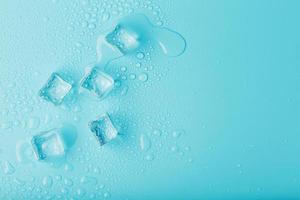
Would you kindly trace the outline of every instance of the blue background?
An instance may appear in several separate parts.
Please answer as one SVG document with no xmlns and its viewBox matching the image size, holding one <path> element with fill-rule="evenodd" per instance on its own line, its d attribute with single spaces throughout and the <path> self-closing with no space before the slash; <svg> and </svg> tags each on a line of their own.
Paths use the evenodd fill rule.
<svg viewBox="0 0 300 200">
<path fill-rule="evenodd" d="M 0 0 L 0 158 L 2 169 L 0 176 L 0 198 L 5 199 L 69 198 L 80 199 L 242 199 L 300 199 L 299 180 L 300 176 L 299 143 L 299 89 L 300 70 L 299 47 L 300 43 L 299 14 L 300 2 L 291 0 L 217 1 L 192 0 L 186 1 L 74 1 Z M 68 106 L 57 107 L 40 99 L 37 93 L 53 71 L 69 74 L 76 82 L 83 76 L 84 67 L 96 61 L 96 42 L 98 35 L 121 18 L 133 12 L 143 13 L 149 17 L 152 23 L 173 29 L 183 35 L 187 42 L 187 48 L 184 54 L 175 58 L 164 57 L 156 48 L 150 60 L 127 57 L 111 63 L 108 70 L 122 85 L 101 103 L 87 93 L 76 96 L 76 102 Z M 69 123 L 75 125 L 79 136 L 73 150 L 68 153 L 66 164 L 56 167 L 33 160 L 26 163 L 19 163 L 16 158 L 16 145 L 19 141 L 56 126 L 61 123 Z M 101 148 L 88 129 L 87 123 L 105 111 L 112 113 L 112 117 L 124 131 L 118 140 Z M 128 78 L 131 73 L 137 74 L 147 73 L 149 79 L 145 82 Z M 140 134 L 146 135 L 150 150 L 140 150 Z M 7 162 L 13 166 L 9 173 L 4 173 Z M 45 184 L 45 178 L 50 176 L 53 184 Z M 81 181 L 84 176 L 92 178 L 88 183 Z M 118 7 L 127 8 L 114 15 Z M 174 137 L 174 130 L 181 133 L 179 137 Z M 142 67 L 136 67 L 136 63 L 141 63 Z"/>
</svg>

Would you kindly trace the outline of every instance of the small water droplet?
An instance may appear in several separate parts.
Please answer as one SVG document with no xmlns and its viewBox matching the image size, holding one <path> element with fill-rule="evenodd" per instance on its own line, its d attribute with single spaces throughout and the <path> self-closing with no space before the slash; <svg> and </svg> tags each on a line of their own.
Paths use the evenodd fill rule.
<svg viewBox="0 0 300 200">
<path fill-rule="evenodd" d="M 178 146 L 174 145 L 176 146 L 172 146 L 171 149 L 171 151 L 174 153 L 178 151 Z"/>
<path fill-rule="evenodd" d="M 124 66 L 119 69 L 123 72 L 127 71 L 127 68 Z"/>
<path fill-rule="evenodd" d="M 157 129 L 153 131 L 153 134 L 157 136 L 161 136 L 162 134 L 161 130 Z"/>
<path fill-rule="evenodd" d="M 43 186 L 47 187 L 51 187 L 53 183 L 53 180 L 51 176 L 45 176 L 42 181 Z"/>
<path fill-rule="evenodd" d="M 64 181 L 64 184 L 67 186 L 72 186 L 73 184 L 73 183 L 72 179 L 68 178 L 67 177 Z"/>
<path fill-rule="evenodd" d="M 103 15 L 101 17 L 101 21 L 104 22 L 108 21 L 110 18 L 110 14 L 107 12 L 103 13 Z"/>
<path fill-rule="evenodd" d="M 79 190 L 78 188 L 76 192 L 79 197 L 83 197 L 86 193 L 84 189 L 83 188 L 79 188 Z"/>
<path fill-rule="evenodd" d="M 151 154 L 149 154 L 144 158 L 148 161 L 152 161 L 154 158 L 155 157 Z"/>
<path fill-rule="evenodd" d="M 73 166 L 69 163 L 68 163 L 64 165 L 64 170 L 67 171 L 72 171 L 73 170 Z"/>
<path fill-rule="evenodd" d="M 139 52 L 136 54 L 136 58 L 141 60 L 145 57 L 144 53 L 140 52 Z"/>
<path fill-rule="evenodd" d="M 175 138 L 179 138 L 184 132 L 183 130 L 176 130 L 172 132 L 172 136 Z"/>
<path fill-rule="evenodd" d="M 145 73 L 143 73 L 139 75 L 138 78 L 140 81 L 145 82 L 148 80 L 148 75 Z"/>
<path fill-rule="evenodd" d="M 144 134 L 141 134 L 140 137 L 140 146 L 141 150 L 145 151 L 149 150 L 151 146 L 151 142 L 148 136 Z"/>
<path fill-rule="evenodd" d="M 139 68 L 140 68 L 142 64 L 140 63 L 136 63 L 136 67 Z"/>
<path fill-rule="evenodd" d="M 130 73 L 129 78 L 132 80 L 136 79 L 136 75 L 135 74 L 131 74 Z"/>
<path fill-rule="evenodd" d="M 32 117 L 28 118 L 28 119 L 26 123 L 27 128 L 30 129 L 37 129 L 39 127 L 40 123 L 40 122 L 39 118 L 35 117 Z"/>
<path fill-rule="evenodd" d="M 108 192 L 106 192 L 103 194 L 104 198 L 109 198 L 110 197 L 110 193 Z"/>
</svg>

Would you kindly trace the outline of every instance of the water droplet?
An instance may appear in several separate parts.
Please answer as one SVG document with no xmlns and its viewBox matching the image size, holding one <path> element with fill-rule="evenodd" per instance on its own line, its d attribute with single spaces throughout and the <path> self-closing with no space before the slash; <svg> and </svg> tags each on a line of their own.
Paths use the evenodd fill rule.
<svg viewBox="0 0 300 200">
<path fill-rule="evenodd" d="M 136 63 L 136 67 L 140 68 L 141 67 L 141 63 Z"/>
<path fill-rule="evenodd" d="M 148 80 L 148 75 L 145 73 L 143 73 L 139 75 L 138 78 L 140 81 L 145 82 Z"/>
<path fill-rule="evenodd" d="M 73 170 L 73 166 L 69 163 L 68 163 L 64 165 L 64 170 L 67 171 L 72 171 Z"/>
<path fill-rule="evenodd" d="M 60 175 L 56 175 L 55 178 L 56 180 L 61 181 L 62 180 L 62 176 Z"/>
<path fill-rule="evenodd" d="M 144 53 L 140 52 L 139 52 L 136 54 L 136 58 L 141 60 L 145 57 Z"/>
<path fill-rule="evenodd" d="M 83 188 L 79 188 L 79 190 L 78 188 L 76 192 L 79 197 L 83 197 L 86 193 L 84 189 Z"/>
<path fill-rule="evenodd" d="M 43 186 L 47 187 L 51 187 L 53 183 L 53 180 L 51 176 L 45 176 L 42 181 Z"/>
<path fill-rule="evenodd" d="M 188 146 L 186 146 L 185 149 L 186 151 L 190 151 L 192 149 Z"/>
<path fill-rule="evenodd" d="M 135 74 L 131 74 L 130 73 L 129 78 L 132 80 L 136 79 L 136 75 Z"/>
<path fill-rule="evenodd" d="M 28 118 L 28 119 L 26 123 L 27 128 L 30 129 L 35 129 L 39 127 L 40 123 L 40 122 L 39 118 L 35 117 L 32 117 Z"/>
<path fill-rule="evenodd" d="M 96 185 L 97 183 L 97 179 L 95 177 L 87 176 L 83 176 L 82 178 L 81 176 L 80 182 L 83 184 L 87 184 Z"/>
<path fill-rule="evenodd" d="M 124 72 L 128 69 L 124 66 L 119 69 L 123 72 Z"/>
<path fill-rule="evenodd" d="M 173 146 L 171 147 L 171 151 L 174 152 L 174 153 L 178 151 L 178 146 L 174 145 L 176 146 Z"/>
<path fill-rule="evenodd" d="M 172 132 L 172 136 L 175 138 L 179 138 L 184 132 L 183 130 L 176 130 Z"/>
<path fill-rule="evenodd" d="M 106 192 L 103 194 L 104 198 L 109 198 L 110 197 L 110 193 L 108 192 Z"/>
<path fill-rule="evenodd" d="M 122 89 L 120 94 L 122 95 L 120 96 L 125 96 L 127 94 L 129 87 L 128 86 L 124 86 Z"/>
<path fill-rule="evenodd" d="M 67 177 L 64 181 L 64 184 L 67 186 L 72 186 L 73 184 L 73 183 L 72 179 L 68 178 Z"/>
<path fill-rule="evenodd" d="M 69 193 L 69 190 L 66 188 L 62 188 L 61 191 L 61 193 L 65 195 Z"/>
<path fill-rule="evenodd" d="M 140 137 L 140 146 L 141 150 L 145 151 L 149 150 L 151 146 L 151 142 L 148 136 L 144 134 L 141 134 Z"/>
<path fill-rule="evenodd" d="M 14 181 L 17 185 L 22 186 L 26 183 L 26 182 L 18 178 L 15 178 Z"/>
<path fill-rule="evenodd" d="M 155 157 L 151 154 L 149 154 L 144 158 L 148 161 L 152 161 L 154 158 Z"/>
<path fill-rule="evenodd" d="M 107 13 L 103 13 L 103 15 L 101 17 L 101 21 L 104 22 L 108 21 L 110 18 L 110 14 L 106 12 Z"/>
<path fill-rule="evenodd" d="M 163 22 L 161 21 L 157 21 L 156 24 L 158 26 L 162 26 L 163 24 Z"/>
<path fill-rule="evenodd" d="M 160 130 L 157 129 L 153 131 L 153 134 L 157 136 L 161 136 L 162 134 L 161 130 Z"/>
</svg>

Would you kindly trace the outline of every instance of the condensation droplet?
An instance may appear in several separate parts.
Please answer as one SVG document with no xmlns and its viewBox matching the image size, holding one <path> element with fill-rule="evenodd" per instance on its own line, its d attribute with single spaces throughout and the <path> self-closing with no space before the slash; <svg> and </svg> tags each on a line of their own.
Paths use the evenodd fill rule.
<svg viewBox="0 0 300 200">
<path fill-rule="evenodd" d="M 47 187 L 51 187 L 53 183 L 53 180 L 51 176 L 45 176 L 42 181 L 43 186 Z"/>
<path fill-rule="evenodd" d="M 148 75 L 145 73 L 143 73 L 139 75 L 138 78 L 140 81 L 145 82 L 148 80 Z"/>
<path fill-rule="evenodd" d="M 40 123 L 40 122 L 39 118 L 35 117 L 32 117 L 28 118 L 28 119 L 26 123 L 27 128 L 30 129 L 37 129 L 39 127 Z"/>
<path fill-rule="evenodd" d="M 145 57 L 144 53 L 140 52 L 139 52 L 136 54 L 136 58 L 141 60 Z"/>
<path fill-rule="evenodd" d="M 157 129 L 153 131 L 153 134 L 157 136 L 161 136 L 162 134 L 161 130 Z"/>
<path fill-rule="evenodd" d="M 141 150 L 145 151 L 149 150 L 151 146 L 151 142 L 148 136 L 144 134 L 141 134 L 140 137 L 140 146 Z"/>
<path fill-rule="evenodd" d="M 148 154 L 145 158 L 147 161 L 151 161 L 154 160 L 154 156 L 152 154 Z"/>
<path fill-rule="evenodd" d="M 176 130 L 172 132 L 172 136 L 175 138 L 179 138 L 184 132 L 183 130 Z"/>
</svg>

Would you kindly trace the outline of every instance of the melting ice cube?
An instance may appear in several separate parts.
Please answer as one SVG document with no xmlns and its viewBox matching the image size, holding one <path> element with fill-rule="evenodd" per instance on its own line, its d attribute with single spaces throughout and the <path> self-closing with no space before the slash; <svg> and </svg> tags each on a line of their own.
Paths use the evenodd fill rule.
<svg viewBox="0 0 300 200">
<path fill-rule="evenodd" d="M 82 87 L 90 91 L 95 93 L 100 99 L 102 99 L 107 96 L 108 93 L 113 89 L 114 85 L 114 81 L 111 76 L 105 73 L 98 69 L 99 68 L 94 67 L 87 73 L 81 82 L 81 87 Z"/>
<path fill-rule="evenodd" d="M 53 103 L 54 105 L 58 105 L 62 103 L 67 94 L 71 91 L 72 87 L 72 85 L 66 81 L 60 76 L 56 73 L 53 73 L 47 82 L 40 91 L 39 94 L 42 98 Z"/>
<path fill-rule="evenodd" d="M 60 129 L 51 129 L 53 130 L 46 131 L 32 137 L 31 142 L 34 152 L 35 155 L 38 160 L 44 160 L 47 158 L 55 158 L 62 157 L 64 156 L 66 151 L 64 141 L 60 133 Z"/>
<path fill-rule="evenodd" d="M 97 119 L 97 120 L 90 122 L 89 126 L 91 131 L 94 133 L 100 144 L 101 145 L 103 145 L 108 142 L 112 140 L 117 137 L 118 133 L 118 132 L 112 122 L 109 115 L 106 113 Z"/>
<path fill-rule="evenodd" d="M 106 38 L 107 42 L 115 46 L 124 54 L 132 53 L 133 52 L 137 50 L 138 47 L 139 49 L 140 43 L 138 34 L 134 31 L 128 28 L 127 29 L 123 26 L 119 25 L 117 25 L 113 31 L 106 36 Z"/>
</svg>

